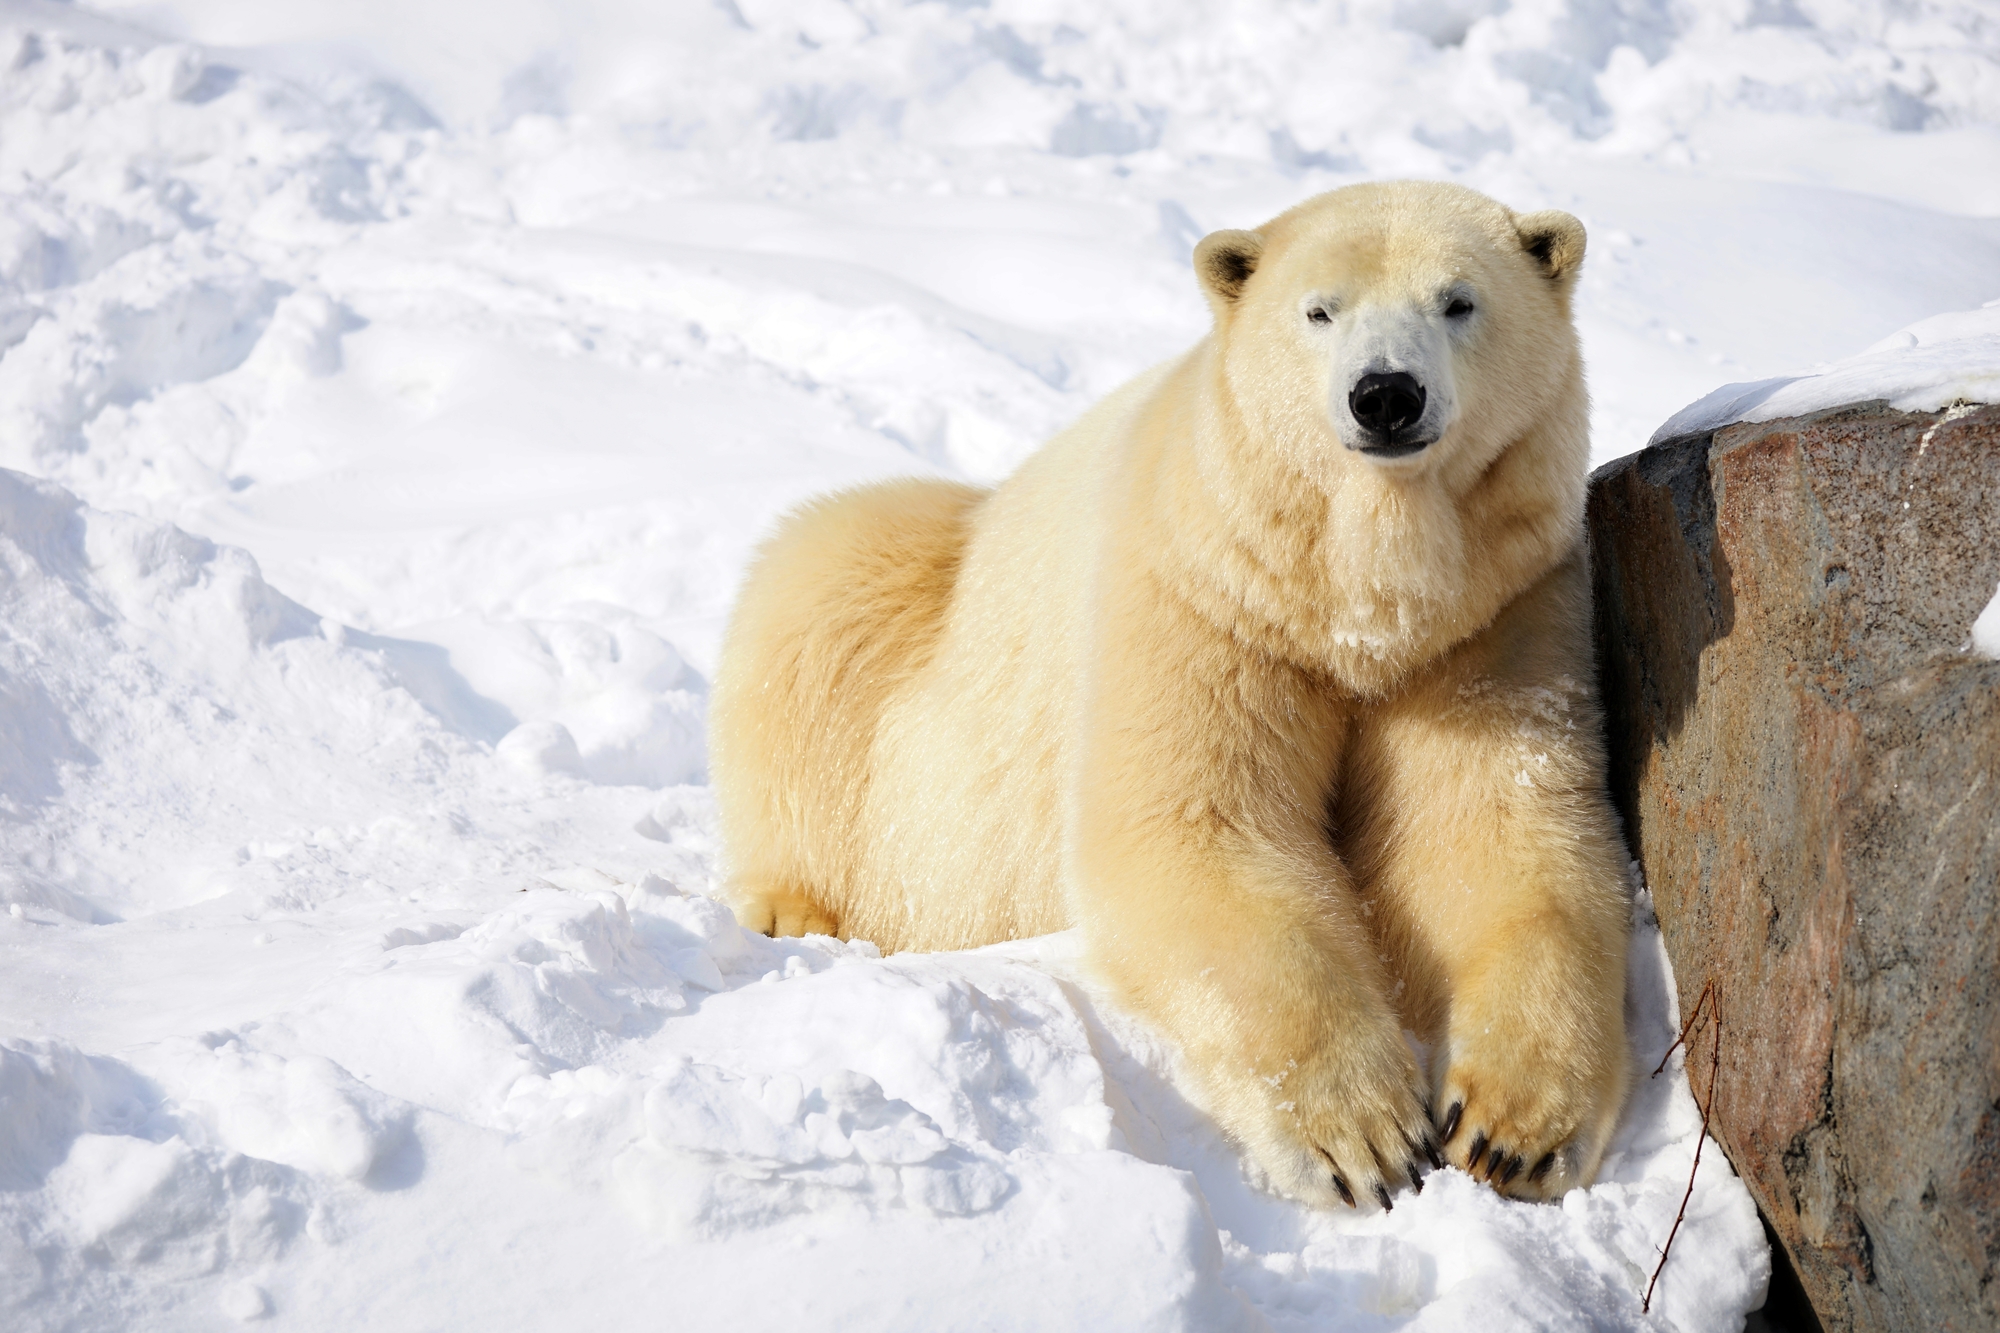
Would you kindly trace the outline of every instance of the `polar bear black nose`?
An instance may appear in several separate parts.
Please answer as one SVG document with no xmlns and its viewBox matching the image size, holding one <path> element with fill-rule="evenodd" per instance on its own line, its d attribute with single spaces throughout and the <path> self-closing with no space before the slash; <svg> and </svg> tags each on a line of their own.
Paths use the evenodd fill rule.
<svg viewBox="0 0 2000 1333">
<path fill-rule="evenodd" d="M 1426 390 L 1413 376 L 1404 372 L 1366 374 L 1357 381 L 1350 393 L 1349 406 L 1356 421 L 1367 431 L 1387 437 L 1417 421 L 1422 415 L 1426 402 Z"/>
</svg>

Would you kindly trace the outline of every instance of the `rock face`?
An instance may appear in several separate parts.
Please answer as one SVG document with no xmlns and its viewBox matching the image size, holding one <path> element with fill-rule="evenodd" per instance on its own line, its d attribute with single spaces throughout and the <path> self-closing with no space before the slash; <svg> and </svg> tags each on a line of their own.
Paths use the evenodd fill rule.
<svg viewBox="0 0 2000 1333">
<path fill-rule="evenodd" d="M 2000 664 L 1965 652 L 1970 626 L 2000 583 L 2000 406 L 1950 414 L 1902 414 L 1867 405 L 1664 443 L 1599 470 L 1590 497 L 1599 661 L 1610 729 L 1613 789 L 1653 894 L 1686 1014 L 1712 978 L 1725 1016 L 1714 1132 L 1757 1199 L 1826 1329 L 2000 1329 L 2000 871 Z M 1699 1097 L 1708 1095 L 1708 1047 L 1689 1066 Z"/>
</svg>

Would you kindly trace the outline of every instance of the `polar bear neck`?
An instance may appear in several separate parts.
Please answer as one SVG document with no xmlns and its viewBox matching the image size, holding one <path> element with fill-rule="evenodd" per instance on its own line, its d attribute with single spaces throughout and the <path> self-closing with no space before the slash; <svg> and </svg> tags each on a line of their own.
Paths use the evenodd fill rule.
<svg viewBox="0 0 2000 1333">
<path fill-rule="evenodd" d="M 1436 475 L 1401 480 L 1358 458 L 1318 479 L 1284 461 L 1300 453 L 1250 426 L 1219 373 L 1170 381 L 1158 402 L 1183 428 L 1163 433 L 1153 494 L 1166 539 L 1160 575 L 1207 619 L 1283 659 L 1328 676 L 1360 697 L 1377 697 L 1492 621 L 1501 609 L 1568 553 L 1581 538 L 1587 432 L 1580 378 L 1566 408 L 1502 450 L 1497 460 L 1455 495 Z"/>
</svg>

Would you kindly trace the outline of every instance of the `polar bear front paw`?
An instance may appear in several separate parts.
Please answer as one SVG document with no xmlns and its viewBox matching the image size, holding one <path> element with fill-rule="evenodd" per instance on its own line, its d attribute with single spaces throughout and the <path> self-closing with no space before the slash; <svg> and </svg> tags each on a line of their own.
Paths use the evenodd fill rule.
<svg viewBox="0 0 2000 1333">
<path fill-rule="evenodd" d="M 1548 1200 L 1592 1181 L 1622 1102 L 1628 1066 L 1620 1025 L 1617 1041 L 1549 1041 L 1518 1035 L 1509 1041 L 1488 1027 L 1465 1039 L 1454 1038 L 1436 1102 L 1440 1116 L 1438 1137 L 1451 1161 L 1508 1196 Z"/>
<path fill-rule="evenodd" d="M 1421 1164 L 1442 1165 L 1415 1065 L 1398 1034 L 1392 1032 L 1368 1042 L 1340 1041 L 1280 1072 L 1247 1081 L 1240 1099 L 1257 1103 L 1246 1118 L 1253 1123 L 1241 1137 L 1280 1190 L 1323 1207 L 1338 1203 L 1353 1207 L 1370 1198 L 1386 1211 L 1393 1207 L 1392 1195 L 1406 1187 L 1422 1191 Z"/>
</svg>

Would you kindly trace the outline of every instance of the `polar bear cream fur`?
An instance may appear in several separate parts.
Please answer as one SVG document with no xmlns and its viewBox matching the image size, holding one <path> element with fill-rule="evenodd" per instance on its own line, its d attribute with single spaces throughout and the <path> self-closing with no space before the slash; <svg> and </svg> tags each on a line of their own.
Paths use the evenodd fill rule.
<svg viewBox="0 0 2000 1333">
<path fill-rule="evenodd" d="M 1606 794 L 1582 526 L 1587 460 L 1587 393 L 1570 309 L 1585 233 L 1567 213 L 1519 214 L 1457 185 L 1360 185 L 1313 198 L 1256 230 L 1213 233 L 1194 254 L 1214 328 L 1193 350 L 1116 391 L 992 490 L 935 480 L 901 480 L 826 497 L 791 515 L 756 558 L 725 638 L 712 701 L 713 768 L 735 911 L 753 929 L 871 939 L 886 950 L 948 950 L 1078 926 L 1093 965 L 1127 1004 L 1174 1037 L 1217 1117 L 1280 1190 L 1319 1203 L 1390 1199 L 1439 1153 L 1517 1197 L 1553 1197 L 1592 1178 L 1626 1090 L 1624 847 Z M 1421 1070 L 1404 1030 L 1429 1048 Z"/>
</svg>

